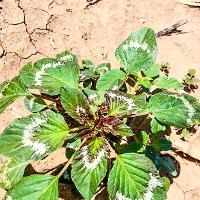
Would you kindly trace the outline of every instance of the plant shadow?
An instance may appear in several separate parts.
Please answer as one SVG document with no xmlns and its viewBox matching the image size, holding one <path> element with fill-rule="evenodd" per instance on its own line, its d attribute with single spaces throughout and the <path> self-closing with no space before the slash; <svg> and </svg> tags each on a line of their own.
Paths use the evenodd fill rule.
<svg viewBox="0 0 200 200">
<path fill-rule="evenodd" d="M 176 171 L 176 175 L 172 175 L 171 173 L 166 171 L 167 170 L 162 170 L 162 168 L 159 172 L 161 177 L 167 177 L 169 180 L 171 185 L 173 182 L 174 178 L 176 178 L 180 175 L 181 171 L 181 167 L 180 163 L 175 157 L 175 156 L 170 155 L 172 154 L 165 153 L 167 154 L 162 154 L 161 157 L 166 157 L 170 158 L 174 166 Z"/>
</svg>

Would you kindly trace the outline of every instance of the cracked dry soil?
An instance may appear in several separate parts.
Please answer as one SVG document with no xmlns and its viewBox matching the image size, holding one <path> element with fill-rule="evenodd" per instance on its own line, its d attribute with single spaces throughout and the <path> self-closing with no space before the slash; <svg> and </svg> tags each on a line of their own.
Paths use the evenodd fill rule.
<svg viewBox="0 0 200 200">
<path fill-rule="evenodd" d="M 198 8 L 190 7 L 180 4 L 178 0 L 170 0 L 166 1 L 158 0 L 120 0 L 116 1 L 112 0 L 0 0 L 0 82 L 12 78 L 17 75 L 20 68 L 29 61 L 34 61 L 46 56 L 50 57 L 66 49 L 70 50 L 82 59 L 91 59 L 97 64 L 104 61 L 110 62 L 114 68 L 120 66 L 115 58 L 114 52 L 118 45 L 123 40 L 132 32 L 142 27 L 151 27 L 157 31 L 167 27 L 175 23 L 180 20 L 188 20 L 187 24 L 181 27 L 183 34 L 173 34 L 169 36 L 162 37 L 158 39 L 158 47 L 159 49 L 157 61 L 168 61 L 171 65 L 170 75 L 178 77 L 180 81 L 190 68 L 196 68 L 199 77 L 200 71 L 200 11 Z M 168 193 L 168 200 L 200 200 L 200 167 L 197 162 L 185 159 L 177 155 L 173 154 L 180 164 L 180 173 L 178 177 L 173 179 L 173 183 Z M 186 142 L 181 141 L 179 136 L 172 134 L 171 139 L 182 151 L 195 158 L 200 160 L 200 132 L 199 130 Z M 18 100 L 5 111 L 0 117 L 1 122 L 0 127 L 1 132 L 13 119 L 29 114 L 23 108 L 23 100 Z M 38 172 L 43 172 L 59 164 L 65 163 L 64 150 L 62 149 L 55 153 L 46 160 L 34 163 L 33 166 Z M 61 199 L 79 200 L 74 195 L 70 187 L 66 185 L 60 184 Z M 200 99 L 200 92 L 199 88 L 194 95 Z M 4 191 L 0 189 L 0 199 L 3 198 Z M 3 162 L 4 158 L 0 158 L 0 163 Z"/>
</svg>

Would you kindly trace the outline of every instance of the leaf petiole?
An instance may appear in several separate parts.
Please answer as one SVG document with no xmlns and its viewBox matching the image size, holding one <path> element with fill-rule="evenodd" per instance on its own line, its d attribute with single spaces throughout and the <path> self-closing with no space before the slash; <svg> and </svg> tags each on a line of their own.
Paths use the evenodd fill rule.
<svg viewBox="0 0 200 200">
<path fill-rule="evenodd" d="M 85 129 L 89 128 L 90 127 L 81 126 L 79 127 L 78 127 L 70 129 L 70 132 L 74 132 Z"/>
<path fill-rule="evenodd" d="M 84 138 L 80 145 L 79 146 L 70 158 L 67 162 L 63 168 L 57 176 L 58 180 L 68 168 L 72 163 L 74 159 L 76 152 L 77 152 L 81 149 L 85 142 L 86 142 L 87 138 Z"/>
</svg>

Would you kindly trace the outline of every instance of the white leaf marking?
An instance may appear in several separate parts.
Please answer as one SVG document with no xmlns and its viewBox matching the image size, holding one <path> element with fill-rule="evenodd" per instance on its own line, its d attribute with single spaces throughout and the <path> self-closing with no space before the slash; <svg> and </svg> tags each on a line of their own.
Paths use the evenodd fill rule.
<svg viewBox="0 0 200 200">
<path fill-rule="evenodd" d="M 86 110 L 82 107 L 78 106 L 76 107 L 76 111 L 79 115 L 86 114 Z"/>
<path fill-rule="evenodd" d="M 2 98 L 4 96 L 3 93 L 5 89 L 9 86 L 10 82 L 8 83 L 2 87 L 1 91 L 0 92 L 0 98 Z"/>
<path fill-rule="evenodd" d="M 134 41 L 130 41 L 129 47 L 132 48 L 139 48 L 141 46 L 139 42 L 138 41 L 132 42 Z"/>
<path fill-rule="evenodd" d="M 128 111 L 132 111 L 133 107 L 137 106 L 133 103 L 133 99 L 131 99 L 127 97 L 119 95 L 116 94 L 112 92 L 108 92 L 107 95 L 112 98 L 115 98 L 127 104 L 127 109 Z"/>
<path fill-rule="evenodd" d="M 195 112 L 195 110 L 192 106 L 188 100 L 187 100 L 182 96 L 183 97 L 179 97 L 182 101 L 185 106 L 188 110 L 188 116 L 189 118 L 187 120 L 188 124 L 192 124 L 192 117 L 194 116 Z"/>
<path fill-rule="evenodd" d="M 181 100 L 186 108 L 187 110 L 188 108 L 188 117 L 187 122 L 188 124 L 192 124 L 192 117 L 194 116 L 195 112 L 195 110 L 192 106 L 189 101 L 182 96 L 181 97 L 175 94 L 173 95 L 168 95 L 174 97 Z"/>
<path fill-rule="evenodd" d="M 161 187 L 163 186 L 160 180 L 157 179 L 159 178 L 152 175 L 154 174 L 150 173 L 149 172 L 150 178 L 147 189 L 147 191 L 144 195 L 144 200 L 152 200 L 153 196 L 153 192 L 156 187 Z"/>
<path fill-rule="evenodd" d="M 37 118 L 33 118 L 32 123 L 26 126 L 23 132 L 23 137 L 22 142 L 24 146 L 30 146 L 35 153 L 37 155 L 41 155 L 45 154 L 45 153 L 49 147 L 42 143 L 37 141 L 32 141 L 32 140 L 35 135 L 35 129 L 38 128 L 46 123 L 47 123 L 47 119 L 43 118 L 45 119 Z"/>
<path fill-rule="evenodd" d="M 117 90 L 118 89 L 118 85 L 114 85 L 112 89 L 113 90 Z"/>
<path fill-rule="evenodd" d="M 128 44 L 124 44 L 123 46 L 123 50 L 126 51 L 128 50 L 129 46 Z"/>
<path fill-rule="evenodd" d="M 73 56 L 69 54 L 70 55 L 66 55 L 58 59 L 62 61 L 68 61 L 66 60 L 71 61 L 73 61 Z"/>
<path fill-rule="evenodd" d="M 106 72 L 110 69 L 107 67 L 102 67 L 98 69 L 100 72 L 104 71 L 102 72 Z"/>
<path fill-rule="evenodd" d="M 92 101 L 96 98 L 97 98 L 97 94 L 90 94 L 88 97 L 89 100 Z"/>
<path fill-rule="evenodd" d="M 35 98 L 36 97 L 32 97 L 29 102 L 29 106 L 31 110 L 32 109 L 34 104 Z"/>
<path fill-rule="evenodd" d="M 49 69 L 50 68 L 54 68 L 58 67 L 63 66 L 63 64 L 59 62 L 57 63 L 54 62 L 52 63 L 43 64 L 41 70 L 37 71 L 35 75 L 35 85 L 38 86 L 42 84 L 43 83 L 42 78 L 43 73 L 44 75 L 45 70 Z"/>
<path fill-rule="evenodd" d="M 123 46 L 123 50 L 126 51 L 130 48 L 136 48 L 134 49 L 140 48 L 144 51 L 147 51 L 145 52 L 150 53 L 150 49 L 148 48 L 148 44 L 146 42 L 140 43 L 138 41 L 134 41 L 130 40 L 129 44 L 124 44 Z"/>
<path fill-rule="evenodd" d="M 95 156 L 95 157 L 91 162 L 91 159 L 89 155 L 88 148 L 88 146 L 84 146 L 81 150 L 81 154 L 83 157 L 84 166 L 88 169 L 91 170 L 93 170 L 98 166 L 102 159 L 106 154 L 104 150 L 103 149 L 100 151 L 99 151 L 97 156 Z"/>
<path fill-rule="evenodd" d="M 7 177 L 8 170 L 9 172 L 8 166 L 10 162 L 8 162 L 10 161 L 6 162 L 0 172 L 0 183 L 2 183 L 7 187 L 9 188 L 11 186 L 11 182 L 10 181 Z"/>
<path fill-rule="evenodd" d="M 120 192 L 117 191 L 116 195 L 115 200 L 134 200 L 125 196 Z"/>
</svg>

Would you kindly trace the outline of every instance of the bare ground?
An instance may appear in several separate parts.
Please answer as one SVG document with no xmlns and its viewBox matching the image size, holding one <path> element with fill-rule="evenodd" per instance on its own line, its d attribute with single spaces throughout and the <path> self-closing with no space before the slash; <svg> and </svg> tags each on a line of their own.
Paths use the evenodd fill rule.
<svg viewBox="0 0 200 200">
<path fill-rule="evenodd" d="M 114 52 L 120 42 L 126 38 L 130 33 L 137 30 L 142 27 L 151 27 L 157 31 L 173 24 L 180 20 L 188 20 L 188 23 L 180 28 L 183 30 L 182 34 L 173 34 L 169 36 L 162 37 L 158 39 L 158 45 L 159 49 L 157 61 L 168 61 L 171 65 L 170 75 L 178 77 L 180 81 L 190 68 L 195 68 L 200 75 L 200 9 L 181 4 L 178 0 L 170 0 L 166 1 L 158 0 L 100 0 L 96 2 L 87 0 L 11 0 L 0 0 L 0 71 L 1 73 L 0 82 L 12 78 L 17 75 L 20 68 L 29 61 L 33 61 L 46 56 L 52 57 L 57 53 L 67 49 L 78 55 L 82 59 L 88 58 L 92 60 L 97 64 L 104 61 L 110 62 L 113 67 L 118 67 L 119 63 L 115 59 Z M 185 159 L 177 155 L 173 155 L 180 163 L 180 173 L 178 177 L 173 179 L 173 183 L 168 193 L 168 200 L 200 200 L 200 167 L 198 163 L 190 157 Z M 172 135 L 171 139 L 175 142 L 175 146 L 191 156 L 200 160 L 200 132 L 198 131 L 186 142 L 180 141 L 180 136 Z M 1 132 L 13 120 L 18 117 L 28 114 L 23 108 L 23 103 L 20 99 L 7 109 L 0 117 L 1 122 L 0 126 Z M 64 154 L 63 150 L 59 150 L 56 155 L 41 163 L 35 163 L 34 166 L 39 171 L 43 171 L 54 166 L 55 164 L 64 162 Z M 62 192 L 64 199 L 73 199 L 73 197 Z M 193 96 L 200 98 L 199 88 Z M 3 197 L 4 190 L 0 190 L 0 198 Z M 61 185 L 61 191 L 65 190 L 66 185 Z M 71 196 L 73 192 L 69 192 Z"/>
</svg>

